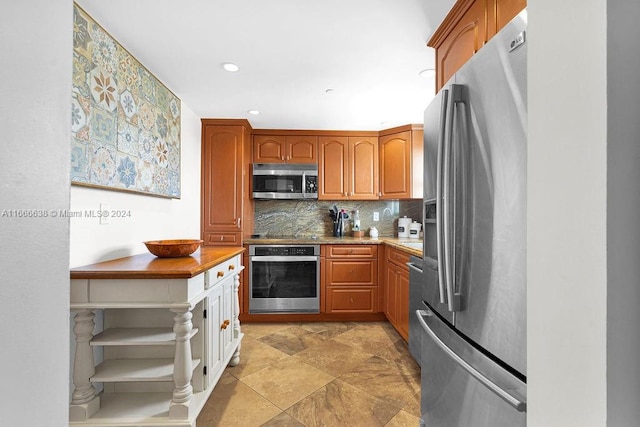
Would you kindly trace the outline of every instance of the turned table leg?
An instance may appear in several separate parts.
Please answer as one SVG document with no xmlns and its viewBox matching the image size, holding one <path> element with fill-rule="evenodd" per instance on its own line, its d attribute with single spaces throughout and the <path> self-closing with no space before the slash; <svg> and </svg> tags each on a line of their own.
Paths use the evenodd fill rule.
<svg viewBox="0 0 640 427">
<path fill-rule="evenodd" d="M 239 318 L 239 302 L 238 293 L 240 282 L 240 275 L 238 274 L 234 276 L 233 297 L 233 302 L 234 306 L 233 313 L 233 339 L 239 339 L 241 335 L 241 328 Z M 240 362 L 240 351 L 241 343 L 239 343 L 229 363 L 230 366 L 237 366 Z"/>
<path fill-rule="evenodd" d="M 70 421 L 82 421 L 86 420 L 96 413 L 100 406 L 100 399 L 96 394 L 96 390 L 90 379 L 95 373 L 95 369 L 93 353 L 90 344 L 92 338 L 95 325 L 95 313 L 93 310 L 86 309 L 79 310 L 74 318 L 74 325 L 73 330 L 76 342 L 73 370 L 73 379 L 74 389 L 70 406 L 69 413 Z"/>
<path fill-rule="evenodd" d="M 192 374 L 192 358 L 190 340 L 190 336 L 192 329 L 192 313 L 186 309 L 170 309 L 174 314 L 175 349 L 174 366 L 174 382 L 175 386 L 169 414 L 170 418 L 188 418 L 189 414 L 189 405 L 193 392 L 193 388 L 191 384 Z"/>
</svg>

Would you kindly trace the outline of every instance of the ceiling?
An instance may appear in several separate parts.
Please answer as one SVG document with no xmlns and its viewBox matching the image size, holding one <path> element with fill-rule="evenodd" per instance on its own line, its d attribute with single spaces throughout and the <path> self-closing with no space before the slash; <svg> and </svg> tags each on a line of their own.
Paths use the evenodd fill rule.
<svg viewBox="0 0 640 427">
<path fill-rule="evenodd" d="M 454 0 L 117 0 L 75 0 L 82 8 L 173 92 L 182 100 L 183 104 L 201 118 L 247 118 L 255 129 L 294 129 L 377 130 L 410 123 L 421 123 L 423 111 L 434 94 L 434 77 L 424 79 L 417 74 L 422 70 L 434 68 L 434 50 L 426 46 L 426 42 L 453 5 Z M 233 73 L 225 71 L 221 65 L 231 61 L 241 68 Z M 260 115 L 250 115 L 248 110 L 259 110 Z"/>
</svg>

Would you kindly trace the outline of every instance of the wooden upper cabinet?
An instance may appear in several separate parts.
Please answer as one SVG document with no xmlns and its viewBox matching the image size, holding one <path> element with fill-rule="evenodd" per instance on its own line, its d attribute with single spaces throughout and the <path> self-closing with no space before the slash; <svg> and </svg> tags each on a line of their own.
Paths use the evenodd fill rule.
<svg viewBox="0 0 640 427">
<path fill-rule="evenodd" d="M 247 154 L 249 150 L 250 127 L 245 121 L 202 119 L 202 143 L 201 224 L 201 232 L 205 245 L 242 245 L 243 233 L 252 234 L 253 218 L 254 214 L 248 191 L 248 181 L 245 177 L 249 158 Z"/>
<path fill-rule="evenodd" d="M 309 163 L 313 164 L 317 163 L 317 136 L 264 135 L 254 135 L 253 140 L 253 163 Z"/>
<path fill-rule="evenodd" d="M 370 136 L 319 136 L 319 184 L 318 199 L 323 200 L 378 200 L 378 146 L 377 137 Z"/>
<path fill-rule="evenodd" d="M 458 0 L 433 35 L 427 44 L 436 49 L 436 91 L 440 90 L 459 68 L 467 62 L 480 48 L 515 16 L 526 7 L 526 0 Z"/>
<path fill-rule="evenodd" d="M 313 164 L 318 163 L 317 151 L 318 151 L 318 136 L 286 136 L 285 139 L 287 163 L 308 163 Z"/>
<path fill-rule="evenodd" d="M 348 175 L 350 182 L 349 195 L 349 199 L 354 200 L 377 200 L 379 197 L 379 149 L 377 137 L 349 137 L 349 163 L 350 171 Z"/>
<path fill-rule="evenodd" d="M 242 194 L 241 185 L 243 181 L 242 172 L 242 148 L 243 128 L 239 126 L 213 126 L 205 125 L 203 131 L 203 145 L 202 149 L 204 202 L 203 207 L 203 232 L 238 231 L 238 219 L 242 217 Z"/>
<path fill-rule="evenodd" d="M 276 136 L 254 135 L 253 138 L 253 162 L 258 163 L 285 163 L 285 136 Z"/>
<path fill-rule="evenodd" d="M 423 140 L 422 125 L 409 125 L 398 128 L 388 130 L 381 134 L 379 141 L 380 169 L 380 199 L 403 199 L 422 198 L 423 194 Z"/>
<path fill-rule="evenodd" d="M 454 6 L 441 25 L 434 34 L 428 44 L 436 49 L 436 85 L 438 90 L 451 78 L 456 71 L 482 47 L 486 39 L 486 24 L 485 13 L 488 0 L 460 0 Z"/>
<path fill-rule="evenodd" d="M 348 137 L 320 136 L 319 141 L 318 176 L 318 198 L 321 200 L 344 200 L 348 199 L 348 160 L 349 156 L 348 147 Z"/>
<path fill-rule="evenodd" d="M 527 7 L 526 0 L 492 0 L 488 3 L 495 9 L 495 15 L 488 14 L 488 19 L 487 28 L 488 40 L 492 37 L 502 28 L 507 24 L 519 13 Z"/>
</svg>

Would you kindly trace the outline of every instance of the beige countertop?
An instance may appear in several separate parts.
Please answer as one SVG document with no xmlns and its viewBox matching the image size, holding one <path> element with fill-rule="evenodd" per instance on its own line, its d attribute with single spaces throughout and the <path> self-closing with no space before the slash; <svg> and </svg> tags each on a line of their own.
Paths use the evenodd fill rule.
<svg viewBox="0 0 640 427">
<path fill-rule="evenodd" d="M 280 237 L 274 237 L 252 238 L 244 239 L 244 244 L 262 244 L 267 245 L 272 244 L 387 244 L 393 247 L 404 251 L 415 256 L 422 257 L 422 240 L 418 239 L 387 237 L 372 238 L 368 237 L 352 237 L 348 236 L 342 237 L 327 237 L 319 236 L 315 238 L 307 237 L 296 238 Z"/>
</svg>

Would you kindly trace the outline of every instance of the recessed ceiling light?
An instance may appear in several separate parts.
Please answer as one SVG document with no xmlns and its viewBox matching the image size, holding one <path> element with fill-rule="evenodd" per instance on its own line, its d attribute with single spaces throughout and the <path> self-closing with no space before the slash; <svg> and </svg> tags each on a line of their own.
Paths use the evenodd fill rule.
<svg viewBox="0 0 640 427">
<path fill-rule="evenodd" d="M 236 64 L 228 62 L 227 63 L 223 63 L 222 66 L 226 71 L 232 72 L 236 72 L 240 69 L 239 68 Z"/>
<path fill-rule="evenodd" d="M 425 69 L 419 72 L 419 74 L 420 77 L 427 79 L 435 77 L 436 71 L 435 73 L 435 69 Z"/>
<path fill-rule="evenodd" d="M 248 110 L 247 112 L 252 115 L 259 115 L 260 113 L 260 111 L 258 110 Z"/>
</svg>

